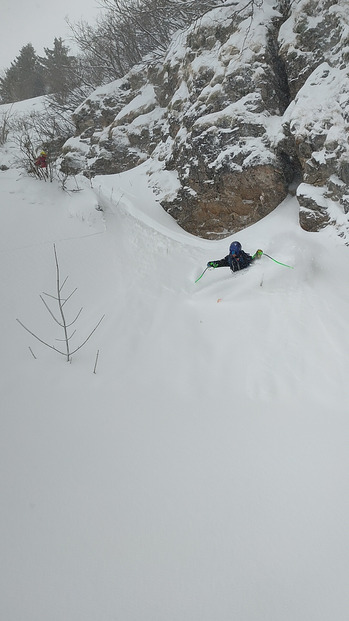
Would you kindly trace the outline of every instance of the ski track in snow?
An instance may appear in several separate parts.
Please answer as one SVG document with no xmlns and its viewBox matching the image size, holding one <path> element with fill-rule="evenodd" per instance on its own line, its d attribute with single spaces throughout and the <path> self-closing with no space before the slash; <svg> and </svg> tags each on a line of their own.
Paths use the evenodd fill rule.
<svg viewBox="0 0 349 621">
<path fill-rule="evenodd" d="M 346 621 L 348 606 L 348 494 L 348 339 L 347 318 L 349 309 L 347 248 L 325 231 L 313 236 L 298 229 L 296 200 L 289 197 L 270 216 L 229 239 L 213 242 L 189 236 L 159 207 L 145 185 L 144 168 L 97 180 L 77 194 L 64 194 L 53 184 L 43 184 L 8 172 L 1 174 L 1 255 L 3 348 L 1 380 L 2 408 L 1 460 L 3 593 L 0 602 L 0 616 L 7 621 L 91 621 L 100 620 L 232 621 Z M 16 317 L 53 342 L 58 332 L 38 297 L 41 292 L 54 290 L 55 271 L 52 244 L 56 242 L 62 275 L 68 274 L 67 289 L 78 287 L 71 313 L 83 305 L 78 339 L 85 335 L 104 312 L 107 316 L 94 336 L 68 366 L 63 359 L 33 340 L 15 321 Z M 232 276 L 226 268 L 209 271 L 195 284 L 207 261 L 225 256 L 231 240 L 237 237 L 249 253 L 259 248 L 295 268 L 291 271 L 264 257 L 242 273 Z M 96 376 L 92 373 L 97 347 L 101 352 Z M 38 358 L 34 360 L 27 348 L 30 344 Z"/>
</svg>

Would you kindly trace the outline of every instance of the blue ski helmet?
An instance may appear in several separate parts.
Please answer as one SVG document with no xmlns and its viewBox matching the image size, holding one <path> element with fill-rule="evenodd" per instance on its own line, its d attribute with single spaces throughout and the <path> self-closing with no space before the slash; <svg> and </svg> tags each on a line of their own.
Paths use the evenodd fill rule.
<svg viewBox="0 0 349 621">
<path fill-rule="evenodd" d="M 240 243 L 241 242 L 235 241 L 231 243 L 229 251 L 230 251 L 230 254 L 239 254 L 241 251 L 242 247 Z"/>
</svg>

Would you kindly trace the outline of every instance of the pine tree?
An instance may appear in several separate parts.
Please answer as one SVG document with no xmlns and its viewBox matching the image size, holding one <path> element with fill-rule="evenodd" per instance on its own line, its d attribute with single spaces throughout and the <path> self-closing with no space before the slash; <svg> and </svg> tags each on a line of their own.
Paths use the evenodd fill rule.
<svg viewBox="0 0 349 621">
<path fill-rule="evenodd" d="M 16 73 L 16 69 L 13 63 L 9 68 L 5 70 L 4 75 L 0 80 L 0 97 L 2 103 L 11 103 L 17 100 L 16 86 L 17 80 Z"/>
<path fill-rule="evenodd" d="M 69 93 L 74 89 L 77 84 L 77 80 L 74 69 L 75 62 L 75 58 L 69 55 L 69 48 L 65 46 L 61 38 L 55 38 L 53 49 L 44 48 L 46 58 L 40 58 L 41 65 L 43 69 L 44 76 L 47 92 L 55 95 L 56 102 L 62 105 L 66 103 Z"/>
<path fill-rule="evenodd" d="M 42 71 L 39 61 L 31 42 L 21 49 L 19 54 L 16 59 L 12 62 L 10 68 L 6 70 L 3 78 L 0 78 L 0 93 L 3 103 L 10 103 L 36 97 L 45 93 L 45 89 Z"/>
</svg>

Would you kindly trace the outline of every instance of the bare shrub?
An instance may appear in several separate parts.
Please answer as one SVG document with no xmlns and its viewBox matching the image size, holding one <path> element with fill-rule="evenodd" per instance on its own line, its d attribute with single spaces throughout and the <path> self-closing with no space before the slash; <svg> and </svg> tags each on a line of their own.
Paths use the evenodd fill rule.
<svg viewBox="0 0 349 621">
<path fill-rule="evenodd" d="M 75 40 L 82 52 L 81 66 L 89 71 L 90 82 L 96 85 L 124 76 L 133 66 L 141 61 L 149 52 L 154 56 L 163 56 L 175 31 L 188 25 L 193 21 L 215 7 L 222 5 L 221 0 L 135 0 L 131 2 L 127 0 L 100 0 L 101 6 L 106 9 L 105 14 L 97 20 L 97 25 L 93 27 L 83 20 L 75 24 L 68 22 Z"/>
<path fill-rule="evenodd" d="M 47 106 L 43 112 L 34 112 L 16 117 L 11 126 L 12 134 L 12 138 L 19 150 L 19 154 L 15 159 L 15 163 L 25 169 L 29 174 L 46 181 L 51 180 L 56 177 L 55 162 L 65 141 L 70 137 L 73 131 L 73 125 L 69 118 L 65 115 Z M 38 153 L 42 148 L 47 154 L 47 169 L 40 168 L 35 165 Z"/>
<path fill-rule="evenodd" d="M 13 105 L 7 110 L 2 112 L 0 116 L 0 145 L 4 145 L 7 141 L 10 129 L 10 122 L 12 110 Z"/>
</svg>

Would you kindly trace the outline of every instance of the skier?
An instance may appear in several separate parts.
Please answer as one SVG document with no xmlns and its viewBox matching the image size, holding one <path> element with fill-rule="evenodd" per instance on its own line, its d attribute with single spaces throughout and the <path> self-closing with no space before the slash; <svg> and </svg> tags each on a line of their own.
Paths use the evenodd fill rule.
<svg viewBox="0 0 349 621">
<path fill-rule="evenodd" d="M 234 241 L 230 244 L 229 253 L 227 256 L 222 259 L 214 261 L 209 261 L 207 264 L 207 268 L 230 267 L 231 271 L 235 272 L 248 267 L 254 260 L 260 258 L 264 252 L 259 248 L 253 256 L 243 251 L 242 248 L 241 243 L 237 241 Z"/>
<path fill-rule="evenodd" d="M 39 156 L 38 157 L 35 162 L 35 166 L 42 169 L 46 169 L 47 167 L 47 155 L 45 151 L 41 151 Z"/>
</svg>

